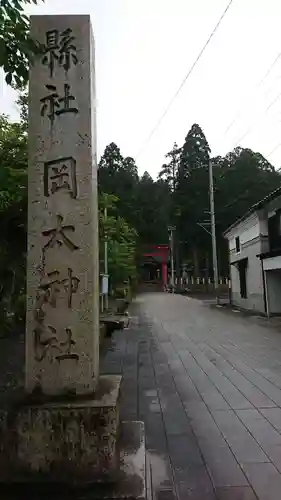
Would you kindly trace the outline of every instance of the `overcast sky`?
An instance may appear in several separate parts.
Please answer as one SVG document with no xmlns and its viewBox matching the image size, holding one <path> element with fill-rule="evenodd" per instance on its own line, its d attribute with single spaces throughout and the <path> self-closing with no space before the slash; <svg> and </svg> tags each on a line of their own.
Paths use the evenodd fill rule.
<svg viewBox="0 0 281 500">
<path fill-rule="evenodd" d="M 98 155 L 102 154 L 106 145 L 113 141 L 117 143 L 123 155 L 136 157 L 171 98 L 179 86 L 226 6 L 229 0 L 46 0 L 45 4 L 39 2 L 39 6 L 30 8 L 28 12 L 34 14 L 91 14 L 96 43 L 96 60 L 98 115 Z M 193 122 L 199 123 L 205 133 L 213 154 L 224 154 L 238 144 L 261 152 L 277 167 L 281 167 L 281 55 L 265 79 L 265 75 L 281 50 L 280 26 L 281 12 L 281 0 L 233 0 L 233 3 L 208 47 L 167 116 L 137 160 L 140 173 L 148 170 L 155 178 L 164 160 L 164 156 L 176 140 L 180 146 Z M 18 115 L 14 92 L 5 86 L 2 73 L 0 83 L 0 111 L 8 114 L 15 120 Z M 280 142 L 280 147 L 270 154 Z M 232 126 L 225 132 L 234 119 Z"/>
</svg>

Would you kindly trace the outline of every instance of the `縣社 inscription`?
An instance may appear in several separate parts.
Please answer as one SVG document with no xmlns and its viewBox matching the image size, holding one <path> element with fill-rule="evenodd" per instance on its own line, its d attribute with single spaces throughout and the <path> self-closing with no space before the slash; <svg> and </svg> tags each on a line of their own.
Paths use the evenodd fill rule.
<svg viewBox="0 0 281 500">
<path fill-rule="evenodd" d="M 56 29 L 50 30 L 46 32 L 45 37 L 45 44 L 43 44 L 44 54 L 42 61 L 44 65 L 48 66 L 51 78 L 53 77 L 56 63 L 59 67 L 63 67 L 67 73 L 72 64 L 76 65 L 78 62 L 76 51 L 75 39 L 71 28 L 68 28 L 61 32 Z"/>
<path fill-rule="evenodd" d="M 43 117 L 47 115 L 52 125 L 53 124 L 55 117 L 65 113 L 78 113 L 78 108 L 72 105 L 72 101 L 75 101 L 75 97 L 70 94 L 70 85 L 66 83 L 63 86 L 63 95 L 59 95 L 57 89 L 56 85 L 46 84 L 45 87 L 48 92 L 45 96 L 40 99 L 41 105 L 41 116 Z"/>
</svg>

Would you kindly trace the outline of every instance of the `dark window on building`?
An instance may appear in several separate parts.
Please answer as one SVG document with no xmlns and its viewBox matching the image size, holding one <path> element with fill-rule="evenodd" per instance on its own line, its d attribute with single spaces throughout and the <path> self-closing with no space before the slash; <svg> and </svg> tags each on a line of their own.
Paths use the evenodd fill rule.
<svg viewBox="0 0 281 500">
<path fill-rule="evenodd" d="M 240 292 L 241 298 L 247 299 L 247 260 L 243 260 L 238 263 L 238 267 L 240 286 Z"/>
<path fill-rule="evenodd" d="M 240 238 L 238 237 L 235 238 L 236 252 L 239 253 L 240 251 Z"/>
</svg>

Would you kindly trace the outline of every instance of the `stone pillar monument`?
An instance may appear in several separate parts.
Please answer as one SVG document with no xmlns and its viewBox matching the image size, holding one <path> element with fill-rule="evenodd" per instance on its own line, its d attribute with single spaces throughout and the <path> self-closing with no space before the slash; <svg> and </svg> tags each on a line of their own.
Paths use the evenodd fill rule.
<svg viewBox="0 0 281 500">
<path fill-rule="evenodd" d="M 31 34 L 43 47 L 42 53 L 30 70 L 29 99 L 28 241 L 25 391 L 22 397 L 13 405 L 0 413 L 0 482 L 20 483 L 66 484 L 95 483 L 93 498 L 145 498 L 145 469 L 144 428 L 142 422 L 120 423 L 119 412 L 120 375 L 99 375 L 99 272 L 97 176 L 95 106 L 94 44 L 89 16 L 35 16 L 31 18 Z"/>
<path fill-rule="evenodd" d="M 31 36 L 43 44 L 44 53 L 31 68 L 29 86 L 29 169 L 28 192 L 29 206 L 28 233 L 27 316 L 26 345 L 26 390 L 31 393 L 35 388 L 48 395 L 67 394 L 83 394 L 92 393 L 98 380 L 99 366 L 99 275 L 97 178 L 94 44 L 89 16 L 33 16 L 31 20 Z"/>
</svg>

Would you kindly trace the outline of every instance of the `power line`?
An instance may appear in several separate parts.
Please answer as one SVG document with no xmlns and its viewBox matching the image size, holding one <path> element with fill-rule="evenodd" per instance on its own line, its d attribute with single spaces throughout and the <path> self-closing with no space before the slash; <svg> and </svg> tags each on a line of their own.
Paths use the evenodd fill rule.
<svg viewBox="0 0 281 500">
<path fill-rule="evenodd" d="M 281 90 L 269 104 L 265 110 L 260 114 L 260 118 L 265 115 L 267 114 L 270 109 L 276 102 L 281 96 Z M 257 122 L 255 122 L 253 126 L 250 126 L 236 142 L 234 148 L 238 146 L 238 144 L 242 142 L 247 135 L 257 126 Z"/>
<path fill-rule="evenodd" d="M 281 57 L 281 53 L 280 51 L 270 66 L 266 71 L 265 73 L 259 82 L 254 88 L 253 90 L 258 89 L 264 82 L 280 58 Z M 241 112 L 239 110 L 238 112 L 225 130 L 223 137 L 224 137 L 236 122 L 239 117 L 241 114 Z"/>
<path fill-rule="evenodd" d="M 265 156 L 269 157 L 281 146 L 281 142 L 280 142 Z"/>
<path fill-rule="evenodd" d="M 173 103 L 176 99 L 180 92 L 196 66 L 206 49 L 217 30 L 230 7 L 234 0 L 230 0 L 228 4 L 219 19 L 213 30 L 202 48 L 199 53 L 187 74 L 184 78 L 178 89 L 172 98 L 169 102 L 163 113 L 160 117 L 155 126 L 152 130 L 149 136 L 145 141 L 141 147 L 136 157 L 136 159 L 138 158 L 145 148 L 150 141 L 156 131 L 170 109 Z"/>
</svg>

